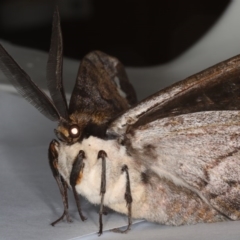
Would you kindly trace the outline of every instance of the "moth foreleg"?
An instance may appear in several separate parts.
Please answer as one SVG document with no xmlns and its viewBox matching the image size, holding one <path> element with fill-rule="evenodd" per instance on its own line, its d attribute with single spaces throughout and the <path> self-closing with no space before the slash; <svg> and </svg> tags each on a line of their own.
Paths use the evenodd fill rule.
<svg viewBox="0 0 240 240">
<path fill-rule="evenodd" d="M 53 226 L 65 218 L 63 217 L 66 217 L 67 222 L 72 222 L 72 220 L 69 215 L 68 208 L 68 202 L 67 187 L 68 189 L 67 184 L 61 176 L 60 175 L 60 180 L 58 177 L 56 180 L 59 187 L 62 198 L 63 203 L 64 207 L 64 211 L 61 217 L 55 221 L 50 224 Z"/>
<path fill-rule="evenodd" d="M 126 172 L 126 185 L 125 194 L 124 196 L 128 210 L 128 225 L 126 229 L 124 230 L 117 229 L 113 229 L 114 232 L 124 233 L 128 232 L 131 228 L 130 228 L 132 224 L 132 201 L 133 201 L 131 193 L 130 181 L 128 169 L 127 165 L 123 165 L 122 170 L 121 168 L 122 173 Z"/>
<path fill-rule="evenodd" d="M 76 203 L 79 215 L 82 221 L 84 221 L 87 219 L 82 213 L 79 198 L 79 196 L 76 190 L 75 186 L 79 183 L 80 183 L 83 173 L 84 166 L 84 162 L 83 161 L 85 157 L 85 155 L 84 151 L 80 150 L 79 153 L 76 158 L 73 164 L 72 169 L 70 176 L 70 184 L 72 188 L 74 195 L 74 196 Z"/>
<path fill-rule="evenodd" d="M 102 234 L 103 226 L 102 220 L 102 216 L 104 213 L 104 204 L 103 206 L 105 191 L 106 193 L 106 159 L 107 155 L 105 151 L 101 150 L 98 154 L 98 159 L 102 158 L 102 165 L 101 182 L 100 191 L 101 199 L 99 215 L 99 230 L 98 235 L 100 236 Z"/>
<path fill-rule="evenodd" d="M 49 162 L 52 173 L 56 181 L 59 188 L 63 203 L 64 209 L 62 216 L 55 221 L 50 224 L 53 226 L 60 221 L 64 219 L 65 215 L 66 217 L 67 222 L 72 222 L 68 212 L 68 201 L 67 188 L 67 184 L 63 178 L 61 176 L 58 170 L 58 153 L 56 149 L 56 145 L 57 147 L 59 143 L 55 140 L 52 140 L 49 146 L 48 153 Z"/>
</svg>

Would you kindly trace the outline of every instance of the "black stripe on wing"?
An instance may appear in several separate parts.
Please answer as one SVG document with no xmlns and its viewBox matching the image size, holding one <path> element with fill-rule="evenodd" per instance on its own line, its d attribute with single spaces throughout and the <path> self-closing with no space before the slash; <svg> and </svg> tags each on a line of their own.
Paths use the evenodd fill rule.
<svg viewBox="0 0 240 240">
<path fill-rule="evenodd" d="M 6 51 L 2 46 L 0 43 L 0 67 L 1 71 L 5 74 L 8 79 L 15 87 L 22 96 L 48 118 L 53 121 L 57 121 L 59 120 L 59 116 L 58 112 L 54 106 L 52 102 L 45 93 L 43 93 L 40 89 L 30 78 L 26 73 L 14 60 Z"/>
<path fill-rule="evenodd" d="M 63 56 L 62 58 L 63 52 L 62 34 L 61 32 L 60 19 L 59 14 L 57 6 L 54 11 L 52 27 L 51 45 L 50 48 L 48 61 L 47 66 L 47 82 L 51 97 L 61 117 L 65 118 L 63 119 L 68 119 L 68 112 L 67 103 L 65 95 L 63 85 L 62 74 Z"/>
</svg>

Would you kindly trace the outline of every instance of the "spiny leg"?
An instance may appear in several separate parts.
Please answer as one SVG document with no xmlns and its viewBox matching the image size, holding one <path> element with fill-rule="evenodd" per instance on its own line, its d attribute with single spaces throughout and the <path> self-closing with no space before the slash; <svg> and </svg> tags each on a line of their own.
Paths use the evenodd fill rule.
<svg viewBox="0 0 240 240">
<path fill-rule="evenodd" d="M 48 153 L 49 162 L 52 173 L 56 181 L 59 188 L 63 203 L 64 209 L 62 216 L 55 221 L 50 224 L 53 226 L 60 221 L 64 219 L 65 215 L 66 217 L 67 222 L 72 222 L 68 212 L 68 201 L 67 188 L 67 184 L 61 176 L 58 170 L 58 153 L 56 149 L 56 146 L 60 145 L 59 144 L 56 140 L 52 140 L 49 146 Z"/>
<path fill-rule="evenodd" d="M 101 158 L 102 160 L 102 165 L 101 182 L 100 191 L 101 199 L 99 215 L 99 230 L 98 235 L 100 236 L 102 234 L 103 226 L 102 220 L 102 216 L 104 213 L 104 204 L 103 206 L 105 191 L 106 193 L 106 159 L 107 155 L 105 151 L 101 150 L 98 154 L 98 159 Z"/>
<path fill-rule="evenodd" d="M 103 215 L 108 215 L 108 211 L 109 209 L 105 206 L 103 206 L 103 213 L 102 211 Z"/>
<path fill-rule="evenodd" d="M 64 211 L 61 217 L 55 221 L 50 224 L 53 226 L 59 222 L 64 219 L 65 215 L 66 217 L 67 222 L 72 222 L 72 220 L 69 215 L 68 208 L 68 200 L 67 189 L 68 187 L 66 183 L 60 175 L 61 180 L 60 178 L 60 181 L 58 177 L 56 180 L 58 185 L 61 193 L 63 203 L 64 207 Z"/>
<path fill-rule="evenodd" d="M 128 225 L 126 229 L 124 230 L 117 229 L 113 229 L 114 232 L 125 233 L 127 233 L 129 231 L 132 224 L 132 197 L 131 192 L 130 181 L 128 169 L 127 165 L 123 165 L 122 170 L 121 168 L 122 173 L 126 172 L 126 184 L 125 197 L 126 203 L 128 210 Z"/>
<path fill-rule="evenodd" d="M 73 164 L 72 169 L 70 176 L 70 184 L 72 188 L 74 195 L 74 196 L 76 203 L 79 215 L 82 221 L 84 221 L 87 219 L 82 213 L 79 199 L 79 195 L 77 193 L 75 186 L 79 183 L 80 183 L 83 173 L 84 166 L 84 162 L 83 161 L 85 157 L 85 155 L 84 151 L 80 150 L 78 155 L 75 160 Z"/>
</svg>

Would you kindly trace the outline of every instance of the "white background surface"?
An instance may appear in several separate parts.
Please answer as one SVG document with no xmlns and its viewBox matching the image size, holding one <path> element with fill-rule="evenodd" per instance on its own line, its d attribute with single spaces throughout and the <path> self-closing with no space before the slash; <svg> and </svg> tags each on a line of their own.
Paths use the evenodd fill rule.
<svg viewBox="0 0 240 240">
<path fill-rule="evenodd" d="M 62 205 L 60 195 L 48 165 L 47 154 L 48 143 L 54 138 L 53 130 L 56 124 L 47 120 L 23 99 L 8 92 L 13 89 L 5 85 L 0 85 L 0 184 L 0 239 L 26 239 L 59 239 L 97 239 L 98 237 L 95 233 L 98 229 L 98 209 L 85 202 L 83 210 L 89 221 L 82 223 L 79 219 L 73 199 L 70 200 L 70 212 L 73 217 L 74 223 L 70 224 L 63 222 L 53 228 L 49 224 L 62 214 Z M 141 99 L 163 87 L 221 61 L 240 53 L 240 32 L 239 23 L 240 1 L 233 1 L 222 17 L 208 33 L 194 46 L 176 60 L 166 65 L 150 68 L 135 68 L 127 69 L 128 74 L 136 89 Z M 199 224 L 192 226 L 172 227 L 149 223 L 137 223 L 128 234 L 118 234 L 110 232 L 104 233 L 101 239 L 192 239 L 240 239 L 240 222 L 225 222 L 210 224 Z M 32 50 L 19 48 L 1 41 L 4 46 L 17 61 L 41 87 L 45 87 L 45 71 L 47 54 Z M 69 92 L 74 83 L 79 62 L 66 59 L 64 63 L 64 76 L 66 88 Z M 109 213 L 104 219 L 104 229 L 120 226 L 127 223 L 127 217 L 114 213 Z M 4 76 L 0 73 L 0 82 L 7 83 Z"/>
</svg>

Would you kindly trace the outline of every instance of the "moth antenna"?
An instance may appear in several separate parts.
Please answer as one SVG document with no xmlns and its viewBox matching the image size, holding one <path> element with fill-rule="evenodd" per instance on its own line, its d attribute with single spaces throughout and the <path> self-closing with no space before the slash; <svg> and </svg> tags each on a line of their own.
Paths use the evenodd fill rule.
<svg viewBox="0 0 240 240">
<path fill-rule="evenodd" d="M 60 118 L 60 116 L 52 101 L 48 97 L 31 79 L 27 73 L 22 69 L 0 44 L 0 69 L 21 95 L 39 111 L 48 118 L 53 121 L 58 121 Z"/>
<path fill-rule="evenodd" d="M 104 196 L 106 192 L 106 159 L 107 155 L 105 151 L 101 150 L 98 154 L 98 159 L 101 158 L 102 160 L 102 165 L 101 182 L 100 191 L 101 199 L 99 215 L 99 230 L 98 235 L 100 236 L 102 233 L 103 229 L 102 216 L 104 213 L 104 206 L 103 204 L 104 200 Z"/>
<path fill-rule="evenodd" d="M 126 229 L 124 230 L 117 229 L 113 229 L 114 232 L 122 233 L 126 233 L 131 229 L 132 221 L 132 201 L 133 201 L 131 193 L 130 180 L 129 176 L 128 167 L 127 165 L 123 165 L 123 166 L 121 170 L 123 174 L 124 171 L 126 174 L 126 183 L 125 198 L 126 203 L 128 210 L 128 225 Z"/>
<path fill-rule="evenodd" d="M 49 89 L 51 97 L 61 117 L 65 118 L 63 119 L 68 119 L 68 110 L 66 98 L 63 85 L 62 73 L 63 63 L 63 45 L 61 28 L 60 24 L 60 20 L 59 13 L 57 5 L 54 10 L 52 28 L 51 42 L 47 66 L 47 77 L 46 75 L 48 88 Z"/>
<path fill-rule="evenodd" d="M 84 221 L 87 219 L 82 213 L 79 199 L 79 195 L 78 195 L 75 187 L 79 180 L 80 181 L 81 181 L 82 173 L 83 173 L 84 163 L 83 161 L 85 157 L 85 155 L 84 151 L 80 150 L 78 155 L 76 159 L 73 164 L 72 169 L 70 176 L 70 184 L 72 188 L 78 211 L 79 214 L 82 221 Z"/>
<path fill-rule="evenodd" d="M 67 188 L 67 184 L 63 178 L 61 176 L 58 170 L 58 154 L 55 148 L 55 145 L 59 143 L 55 140 L 52 140 L 49 146 L 48 153 L 49 162 L 52 173 L 56 181 L 59 188 L 63 203 L 64 207 L 64 210 L 62 216 L 55 221 L 50 224 L 53 226 L 62 220 L 63 220 L 66 215 L 66 218 L 67 222 L 72 222 L 68 212 L 68 201 Z"/>
</svg>

